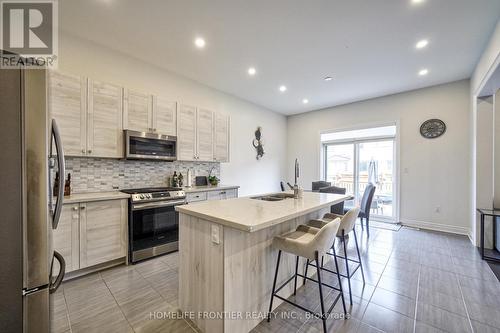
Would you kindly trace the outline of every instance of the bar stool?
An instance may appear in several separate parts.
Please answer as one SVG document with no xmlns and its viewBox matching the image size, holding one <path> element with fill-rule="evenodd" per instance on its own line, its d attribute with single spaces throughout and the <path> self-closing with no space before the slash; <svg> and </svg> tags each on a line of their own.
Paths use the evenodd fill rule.
<svg viewBox="0 0 500 333">
<path fill-rule="evenodd" d="M 351 306 L 353 302 L 352 299 L 351 278 L 359 268 L 361 271 L 363 282 L 363 286 L 365 283 L 365 279 L 357 238 L 355 227 L 355 222 L 359 214 L 360 208 L 356 207 L 348 211 L 344 216 L 330 213 L 325 214 L 322 220 L 312 220 L 307 223 L 306 226 L 319 230 L 328 224 L 340 218 L 341 220 L 339 228 L 336 236 L 340 238 L 343 244 L 344 256 L 338 255 L 335 252 L 335 245 L 332 244 L 333 254 L 328 252 L 326 253 L 345 260 L 346 268 L 346 274 L 339 273 L 340 276 L 347 278 L 348 282 L 350 301 Z M 346 238 L 351 231 L 353 232 L 354 236 L 358 260 L 348 258 L 346 242 Z M 350 273 L 349 265 L 349 261 L 357 264 L 354 270 Z M 307 262 L 306 265 L 306 276 L 307 274 L 307 266 L 311 263 Z M 334 274 L 334 272 L 324 268 L 324 269 Z M 323 257 L 321 265 L 323 266 Z"/>
<path fill-rule="evenodd" d="M 277 293 L 294 279 L 294 296 L 296 293 L 298 276 L 318 283 L 319 288 L 321 311 L 320 315 L 322 320 L 324 332 L 326 333 L 326 319 L 329 315 L 340 297 L 342 300 L 345 315 L 346 309 L 339 273 L 334 273 L 338 276 L 339 288 L 335 287 L 323 282 L 321 276 L 321 268 L 319 262 L 319 257 L 329 251 L 337 233 L 340 223 L 340 219 L 334 219 L 322 228 L 312 228 L 301 224 L 296 230 L 283 235 L 274 237 L 273 242 L 273 246 L 279 249 L 275 274 L 273 284 L 268 316 L 267 321 L 270 321 L 274 296 L 307 312 L 316 316 L 318 314 L 311 310 L 278 295 Z M 280 287 L 276 288 L 277 279 L 282 251 L 296 256 L 295 274 L 285 281 Z M 310 261 L 316 261 L 317 276 L 317 280 L 298 273 L 298 265 L 299 257 L 303 257 Z M 339 291 L 339 295 L 334 300 L 327 312 L 325 309 L 322 286 Z M 337 261 L 335 260 L 337 271 L 339 271 Z"/>
</svg>

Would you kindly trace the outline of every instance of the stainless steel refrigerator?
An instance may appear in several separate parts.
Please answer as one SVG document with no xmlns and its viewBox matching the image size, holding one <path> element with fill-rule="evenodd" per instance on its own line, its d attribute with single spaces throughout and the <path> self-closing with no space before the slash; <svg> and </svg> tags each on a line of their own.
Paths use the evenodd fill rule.
<svg viewBox="0 0 500 333">
<path fill-rule="evenodd" d="M 0 332 L 50 332 L 50 300 L 49 293 L 54 292 L 62 281 L 65 265 L 61 255 L 54 251 L 52 245 L 52 232 L 57 226 L 62 206 L 64 185 L 64 155 L 56 123 L 48 118 L 47 105 L 46 70 L 38 69 L 0 69 L 0 189 L 1 193 L 0 228 Z M 54 197 L 52 187 L 54 181 L 52 176 L 57 168 L 60 173 L 58 191 Z M 52 272 L 52 266 L 59 267 L 57 272 Z M 54 265 L 55 261 L 59 261 L 60 265 Z"/>
</svg>

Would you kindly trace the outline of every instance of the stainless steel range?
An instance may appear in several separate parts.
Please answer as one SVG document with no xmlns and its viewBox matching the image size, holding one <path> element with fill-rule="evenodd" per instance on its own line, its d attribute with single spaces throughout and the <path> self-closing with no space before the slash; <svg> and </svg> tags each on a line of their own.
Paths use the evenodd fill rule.
<svg viewBox="0 0 500 333">
<path fill-rule="evenodd" d="M 186 204 L 186 196 L 184 191 L 180 188 L 168 187 L 162 188 L 151 188 L 133 189 L 121 190 L 125 193 L 131 194 L 129 201 L 129 260 L 133 263 L 152 257 L 178 250 L 178 223 L 179 219 L 178 214 L 175 210 L 175 206 Z"/>
</svg>

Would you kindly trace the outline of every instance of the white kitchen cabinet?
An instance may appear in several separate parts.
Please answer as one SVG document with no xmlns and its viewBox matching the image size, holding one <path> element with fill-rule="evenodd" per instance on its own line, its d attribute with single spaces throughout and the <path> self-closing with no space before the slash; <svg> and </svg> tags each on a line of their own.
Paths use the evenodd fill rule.
<svg viewBox="0 0 500 333">
<path fill-rule="evenodd" d="M 177 115 L 177 159 L 187 161 L 193 161 L 197 160 L 196 149 L 197 148 L 196 141 L 196 120 L 197 116 L 196 107 L 188 105 L 183 104 L 179 104 Z"/>
<path fill-rule="evenodd" d="M 123 158 L 122 95 L 122 87 L 103 82 L 90 80 L 82 77 L 65 74 L 49 70 L 48 79 L 48 103 L 50 116 L 56 120 L 59 128 L 66 156 L 83 156 L 96 157 Z"/>
<path fill-rule="evenodd" d="M 110 157 L 119 158 L 123 157 L 122 103 L 123 99 L 122 97 L 123 89 L 115 85 L 99 81 L 89 80 L 88 86 L 87 147 L 87 156 L 98 157 Z"/>
<path fill-rule="evenodd" d="M 80 204 L 80 208 L 85 213 L 80 215 L 80 268 L 84 268 L 126 256 L 126 242 L 127 200 L 108 200 L 104 201 L 89 202 Z"/>
<path fill-rule="evenodd" d="M 195 192 L 193 193 L 187 193 L 186 196 L 186 201 L 189 203 L 201 201 L 206 201 L 207 199 L 207 192 Z"/>
<path fill-rule="evenodd" d="M 50 117 L 56 119 L 64 146 L 64 151 L 67 156 L 85 156 L 87 152 L 86 142 L 87 128 L 86 120 L 87 114 L 86 110 L 87 94 L 87 79 L 80 76 L 65 74 L 53 71 L 48 71 L 48 104 Z"/>
<path fill-rule="evenodd" d="M 230 126 L 230 121 L 229 116 L 219 113 L 215 113 L 214 120 L 214 145 L 213 143 L 214 151 L 214 160 L 220 162 L 229 162 L 229 146 L 230 134 L 229 130 Z"/>
<path fill-rule="evenodd" d="M 197 148 L 196 159 L 200 161 L 213 161 L 214 156 L 213 152 L 214 148 L 214 112 L 210 110 L 199 108 L 197 111 L 197 119 L 196 123 L 197 135 L 196 134 L 197 140 Z"/>
<path fill-rule="evenodd" d="M 239 190 L 235 189 L 220 189 L 222 190 L 209 191 L 208 194 L 208 200 L 221 200 L 235 198 L 238 196 L 237 191 Z"/>
<path fill-rule="evenodd" d="M 117 259 L 126 257 L 127 243 L 127 199 L 120 199 L 116 200 L 110 200 L 64 204 L 57 230 L 53 230 L 53 248 L 62 255 L 66 263 L 66 272 L 70 272 Z M 60 267 L 56 266 L 53 270 L 54 274 L 58 273 Z"/>
<path fill-rule="evenodd" d="M 123 128 L 126 129 L 142 132 L 153 132 L 153 128 L 152 123 L 153 123 L 152 108 L 152 96 L 149 94 L 128 89 L 125 89 L 123 102 L 124 106 L 123 119 Z"/>
<path fill-rule="evenodd" d="M 79 261 L 79 232 L 80 208 L 79 204 L 70 204 L 68 205 L 63 205 L 61 214 L 57 229 L 53 231 L 53 243 L 54 249 L 62 255 L 66 264 L 66 272 L 70 272 L 79 269 L 80 266 Z M 54 262 L 53 274 L 57 276 L 59 269 L 59 264 L 56 259 Z"/>
<path fill-rule="evenodd" d="M 157 96 L 153 96 L 153 122 L 152 127 L 154 132 L 165 135 L 176 136 L 177 134 L 177 103 L 169 100 L 162 97 Z"/>
</svg>

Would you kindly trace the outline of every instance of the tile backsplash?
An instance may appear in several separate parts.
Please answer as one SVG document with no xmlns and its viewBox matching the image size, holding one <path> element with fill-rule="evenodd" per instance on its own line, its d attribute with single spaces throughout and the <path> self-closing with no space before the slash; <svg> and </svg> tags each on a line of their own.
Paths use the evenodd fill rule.
<svg viewBox="0 0 500 333">
<path fill-rule="evenodd" d="M 71 179 L 72 193 L 78 193 L 108 191 L 131 188 L 170 186 L 170 180 L 174 171 L 181 172 L 184 177 L 184 184 L 187 180 L 187 170 L 191 168 L 193 176 L 193 182 L 195 176 L 207 176 L 213 167 L 212 175 L 220 176 L 220 163 L 216 162 L 185 162 L 177 161 L 173 162 L 157 161 L 131 160 L 123 160 L 99 158 L 66 157 L 66 174 L 71 172 Z"/>
</svg>

